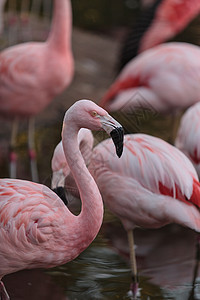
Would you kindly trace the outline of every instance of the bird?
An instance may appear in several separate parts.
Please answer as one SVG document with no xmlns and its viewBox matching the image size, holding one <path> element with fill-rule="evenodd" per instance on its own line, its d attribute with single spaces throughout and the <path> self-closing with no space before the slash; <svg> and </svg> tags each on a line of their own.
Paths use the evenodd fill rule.
<svg viewBox="0 0 200 300">
<path fill-rule="evenodd" d="M 101 196 L 97 186 L 86 166 L 80 152 L 77 137 L 80 128 L 85 127 L 91 130 L 105 130 L 113 139 L 118 157 L 120 157 L 123 151 L 123 130 L 120 124 L 105 111 L 93 102 L 88 100 L 81 100 L 76 102 L 66 112 L 63 123 L 62 136 L 62 140 L 64 151 L 68 165 L 74 177 L 80 193 L 82 204 L 82 208 L 80 213 L 77 217 L 71 213 L 60 198 L 51 190 L 47 186 L 37 183 L 19 179 L 0 179 L 0 259 L 1 263 L 0 274 L 0 299 L 8 300 L 9 298 L 1 278 L 6 275 L 23 269 L 42 268 L 48 268 L 63 264 L 76 258 L 93 240 L 96 236 L 102 223 L 103 215 L 103 204 Z"/>
<path fill-rule="evenodd" d="M 160 45 L 145 51 L 132 60 L 125 66 L 116 79 L 108 89 L 100 100 L 99 105 L 109 111 L 133 112 L 137 108 L 145 108 L 157 113 L 175 113 L 187 108 L 200 100 L 200 88 L 199 84 L 200 76 L 200 47 L 186 43 L 173 42 Z"/>
<path fill-rule="evenodd" d="M 93 149 L 89 170 L 96 182 L 101 193 L 105 206 L 115 215 L 120 219 L 127 233 L 130 252 L 130 261 L 132 276 L 131 290 L 134 295 L 137 295 L 139 281 L 134 246 L 134 239 L 133 232 L 136 227 L 147 228 L 158 228 L 171 223 L 176 223 L 200 232 L 200 185 L 197 174 L 191 162 L 180 150 L 161 139 L 156 137 L 140 133 L 134 134 L 126 134 L 124 138 L 124 151 L 119 161 L 113 156 L 113 146 L 110 139 L 104 140 Z"/>
<path fill-rule="evenodd" d="M 141 15 L 136 22 L 132 28 L 128 32 L 125 36 L 122 42 L 118 59 L 118 70 L 120 71 L 131 59 L 135 57 L 140 53 L 157 45 L 168 41 L 184 30 L 188 25 L 200 12 L 200 2 L 197 0 L 182 0 L 178 1 L 174 0 L 156 0 L 147 8 L 142 11 Z"/>
<path fill-rule="evenodd" d="M 52 176 L 51 185 L 51 189 L 55 192 L 61 197 L 63 197 L 63 201 L 67 202 L 63 189 L 66 190 L 76 197 L 80 197 L 79 193 L 78 188 L 75 182 L 71 173 L 65 157 L 62 141 L 60 141 L 55 148 L 54 151 L 51 162 Z M 89 165 L 93 147 L 94 139 L 91 131 L 86 128 L 81 128 L 78 134 L 78 142 L 80 151 L 84 159 L 86 165 Z M 66 186 L 66 189 L 63 187 Z"/>
<path fill-rule="evenodd" d="M 200 124 L 200 103 L 197 103 L 192 106 L 186 110 L 181 119 L 179 129 L 178 127 L 177 135 L 175 141 L 175 146 L 181 150 L 192 162 L 196 170 L 199 177 L 200 179 Z"/>
<path fill-rule="evenodd" d="M 73 54 L 71 48 L 71 30 L 72 24 L 71 5 L 70 0 L 54 0 L 54 6 L 52 23 L 49 35 L 45 42 L 29 42 L 16 45 L 7 48 L 0 52 L 0 116 L 6 117 L 14 120 L 11 137 L 10 166 L 10 178 L 16 178 L 16 153 L 15 148 L 18 123 L 18 119 L 25 118 L 29 119 L 28 139 L 29 155 L 31 162 L 32 176 L 32 180 L 38 181 L 38 177 L 35 158 L 34 133 L 34 117 L 44 109 L 46 108 L 48 104 L 70 84 L 72 80 L 74 71 L 74 65 Z"/>
</svg>

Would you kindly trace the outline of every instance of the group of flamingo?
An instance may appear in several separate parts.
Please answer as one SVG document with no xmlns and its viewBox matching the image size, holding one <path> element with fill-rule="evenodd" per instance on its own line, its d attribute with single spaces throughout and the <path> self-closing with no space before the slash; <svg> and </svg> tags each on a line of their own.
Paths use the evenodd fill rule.
<svg viewBox="0 0 200 300">
<path fill-rule="evenodd" d="M 0 179 L 0 300 L 8 300 L 9 296 L 1 280 L 3 276 L 19 270 L 42 267 L 47 268 L 63 264 L 77 257 L 93 240 L 98 233 L 103 219 L 103 204 L 102 199 L 111 212 L 118 216 L 127 232 L 130 249 L 130 257 L 132 276 L 131 289 L 135 297 L 138 289 L 138 277 L 134 247 L 133 228 L 138 227 L 157 228 L 170 223 L 177 223 L 200 232 L 200 185 L 197 173 L 192 163 L 200 164 L 200 148 L 198 144 L 200 105 L 200 47 L 183 43 L 167 43 L 148 49 L 139 54 L 126 64 L 117 78 L 99 102 L 99 106 L 88 100 L 80 100 L 70 107 L 63 118 L 62 140 L 55 150 L 52 162 L 52 189 L 58 192 L 60 185 L 67 189 L 70 183 L 76 196 L 81 197 L 82 209 L 78 216 L 73 215 L 58 195 L 47 187 L 38 183 L 16 179 L 16 159 L 15 142 L 17 134 L 17 123 L 19 118 L 29 118 L 29 139 L 28 143 L 33 182 L 38 180 L 34 148 L 34 133 L 33 118 L 70 84 L 73 76 L 74 65 L 71 47 L 71 25 L 72 21 L 70 0 L 54 0 L 54 11 L 50 33 L 46 41 L 40 43 L 30 42 L 10 47 L 0 52 L 0 112 L 2 116 L 14 119 L 14 123 L 11 138 L 11 153 L 10 174 L 13 179 Z M 143 134 L 127 134 L 124 139 L 122 126 L 105 111 L 134 110 L 138 105 L 143 108 L 149 104 L 161 113 L 176 111 L 190 107 L 183 117 L 175 144 L 179 149 L 158 138 Z M 163 0 L 157 20 L 174 20 L 177 5 L 180 10 L 178 14 L 188 11 L 188 0 Z M 100 143 L 93 150 L 93 136 L 90 130 L 104 130 L 112 137 Z M 200 11 L 200 1 L 191 1 L 193 10 L 191 18 Z M 148 38 L 150 47 L 155 46 L 155 28 Z M 182 24 L 175 28 L 174 32 L 183 28 Z M 114 153 L 113 141 L 115 145 L 117 157 Z M 186 18 L 185 25 L 190 21 Z M 172 36 L 166 33 L 166 37 Z"/>
</svg>

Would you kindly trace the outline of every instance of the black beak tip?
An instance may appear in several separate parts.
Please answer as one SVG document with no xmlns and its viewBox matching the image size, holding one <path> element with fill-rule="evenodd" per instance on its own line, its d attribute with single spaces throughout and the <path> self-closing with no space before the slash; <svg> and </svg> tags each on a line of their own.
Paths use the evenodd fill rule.
<svg viewBox="0 0 200 300">
<path fill-rule="evenodd" d="M 120 158 L 123 152 L 123 145 L 124 135 L 124 131 L 122 127 L 118 127 L 118 128 L 113 129 L 110 134 L 113 141 L 115 145 L 116 151 L 117 156 Z"/>
<path fill-rule="evenodd" d="M 54 192 L 59 196 L 66 206 L 68 205 L 68 200 L 67 200 L 64 187 L 60 187 L 62 186 L 58 187 L 54 188 L 56 189 L 52 189 L 53 191 Z"/>
</svg>

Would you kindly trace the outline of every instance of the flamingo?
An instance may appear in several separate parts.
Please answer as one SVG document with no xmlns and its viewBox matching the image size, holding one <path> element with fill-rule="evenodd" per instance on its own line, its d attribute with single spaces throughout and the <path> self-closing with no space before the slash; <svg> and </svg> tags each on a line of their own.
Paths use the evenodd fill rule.
<svg viewBox="0 0 200 300">
<path fill-rule="evenodd" d="M 47 187 L 37 183 L 16 179 L 0 179 L 0 259 L 1 263 L 0 274 L 0 280 L 7 274 L 24 269 L 39 268 L 47 268 L 63 264 L 77 257 L 93 240 L 97 234 L 102 223 L 103 213 L 103 205 L 101 195 L 95 182 L 88 170 L 81 155 L 77 139 L 78 132 L 80 128 L 85 127 L 91 130 L 103 130 L 110 134 L 116 146 L 117 155 L 120 157 L 123 150 L 123 130 L 120 124 L 115 120 L 104 110 L 91 101 L 87 100 L 80 100 L 70 107 L 66 113 L 63 122 L 62 139 L 64 151 L 67 162 L 76 182 L 81 196 L 82 206 L 81 213 L 77 216 L 72 214 L 57 195 Z M 2 281 L 0 281 L 0 298 L 4 300 L 9 299 Z"/>
<path fill-rule="evenodd" d="M 148 9 L 145 9 L 138 21 L 130 31 L 125 37 L 120 51 L 119 63 L 118 63 L 120 71 L 132 58 L 138 56 L 136 55 L 157 45 L 170 40 L 184 29 L 200 12 L 200 0 L 155 0 Z"/>
<path fill-rule="evenodd" d="M 19 118 L 29 118 L 29 131 L 28 138 L 29 154 L 31 162 L 32 178 L 34 181 L 38 181 L 35 157 L 34 142 L 34 116 L 40 112 L 59 94 L 69 85 L 72 79 L 74 67 L 73 58 L 71 48 L 71 25 L 72 21 L 70 0 L 54 0 L 54 9 L 51 29 L 48 37 L 45 42 L 29 42 L 13 46 L 3 50 L 0 54 L 0 115 L 14 119 L 11 140 L 11 161 L 10 174 L 12 178 L 16 178 L 16 158 L 15 147 L 17 131 L 17 123 Z"/>
<path fill-rule="evenodd" d="M 200 50 L 198 46 L 192 45 L 185 43 L 167 43 L 165 44 L 159 45 L 142 53 L 128 63 L 105 94 L 100 101 L 100 105 L 109 111 L 115 111 L 120 110 L 129 112 L 133 109 L 140 107 L 163 113 L 168 112 L 175 112 L 188 107 L 200 100 L 200 87 L 199 83 L 200 79 Z"/>
<path fill-rule="evenodd" d="M 71 173 L 65 157 L 62 141 L 60 141 L 56 147 L 54 151 L 51 163 L 52 173 L 53 171 L 52 178 L 51 187 L 53 191 L 57 193 L 66 203 L 67 205 L 67 200 L 65 196 L 65 194 L 62 187 L 66 186 L 66 190 L 71 192 L 73 196 L 80 197 L 79 192 L 76 184 Z M 86 165 L 89 165 L 93 147 L 94 139 L 91 131 L 85 128 L 81 128 L 78 134 L 78 142 L 80 151 L 84 159 Z"/>
<path fill-rule="evenodd" d="M 200 214 L 199 210 L 200 204 L 200 186 L 197 174 L 193 166 L 187 157 L 175 147 L 160 139 L 155 137 L 143 134 L 130 134 L 125 136 L 123 155 L 119 161 L 113 155 L 113 147 L 111 139 L 106 140 L 97 145 L 93 150 L 90 157 L 89 170 L 94 178 L 103 197 L 103 200 L 110 211 L 120 218 L 127 232 L 130 251 L 131 268 L 133 280 L 131 287 L 132 292 L 136 294 L 138 286 L 138 280 L 137 267 L 134 248 L 133 231 L 135 227 L 154 228 L 158 228 L 171 223 L 177 223 L 200 232 Z M 58 179 L 63 177 L 62 172 L 57 172 L 57 181 L 62 188 L 64 183 Z M 62 159 L 62 170 L 68 167 L 66 160 Z M 59 143 L 60 154 L 63 152 L 62 145 L 63 144 Z M 71 190 L 70 186 L 65 184 L 65 189 Z"/>
<path fill-rule="evenodd" d="M 176 223 L 200 232 L 200 185 L 197 174 L 190 160 L 178 149 L 159 138 L 144 134 L 127 134 L 124 139 L 124 148 L 122 156 L 120 160 L 116 159 L 113 154 L 113 147 L 110 139 L 105 140 L 96 146 L 93 150 L 89 169 L 97 184 L 102 196 L 104 202 L 108 209 L 120 219 L 127 233 L 128 237 L 130 252 L 130 258 L 133 281 L 130 288 L 135 296 L 138 288 L 138 275 L 134 247 L 133 229 L 137 227 L 148 228 L 158 228 L 170 223 Z"/>
<path fill-rule="evenodd" d="M 192 106 L 186 111 L 182 117 L 175 141 L 175 146 L 181 150 L 191 160 L 197 172 L 199 177 L 200 177 L 200 103 L 196 103 L 196 104 Z"/>
</svg>

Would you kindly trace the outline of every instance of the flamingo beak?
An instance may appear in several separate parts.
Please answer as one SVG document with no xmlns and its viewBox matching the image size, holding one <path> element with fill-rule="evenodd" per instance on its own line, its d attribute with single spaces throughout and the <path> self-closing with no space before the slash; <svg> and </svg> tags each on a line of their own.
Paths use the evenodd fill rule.
<svg viewBox="0 0 200 300">
<path fill-rule="evenodd" d="M 123 148 L 124 132 L 123 127 L 119 127 L 114 129 L 110 132 L 110 135 L 112 139 L 116 149 L 117 156 L 120 158 L 123 152 Z"/>
<path fill-rule="evenodd" d="M 107 116 L 101 116 L 100 119 L 102 126 L 103 129 L 110 135 L 112 139 L 116 149 L 116 153 L 118 157 L 121 157 L 123 150 L 124 131 L 123 128 L 120 123 L 119 123 L 113 118 L 109 115 L 105 115 Z"/>
</svg>

